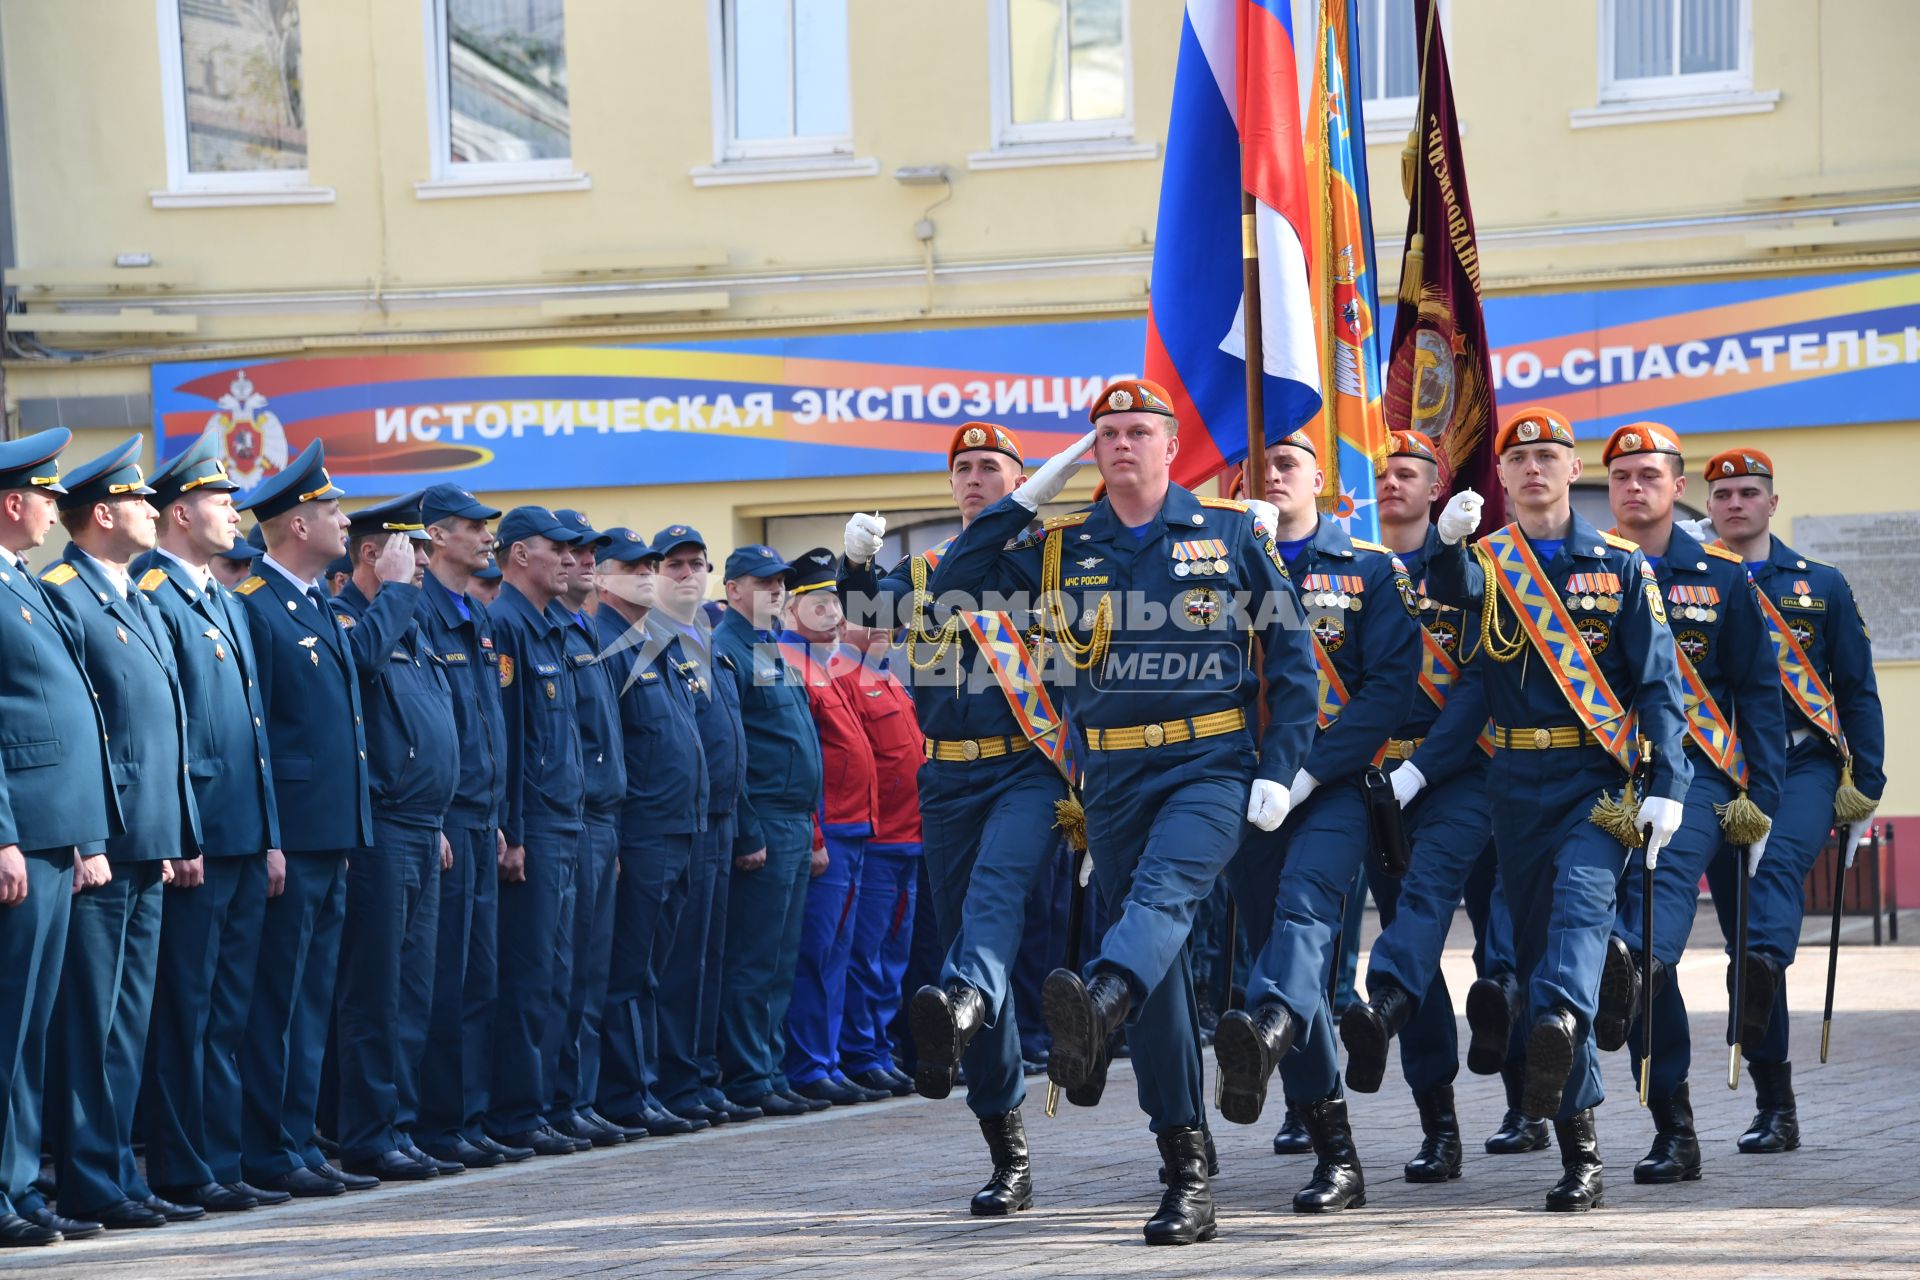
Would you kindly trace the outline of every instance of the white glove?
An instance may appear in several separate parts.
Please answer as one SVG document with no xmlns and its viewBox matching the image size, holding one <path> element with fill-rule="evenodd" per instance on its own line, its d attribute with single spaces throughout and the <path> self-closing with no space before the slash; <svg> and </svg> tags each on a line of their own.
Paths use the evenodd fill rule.
<svg viewBox="0 0 1920 1280">
<path fill-rule="evenodd" d="M 1291 808 L 1289 793 L 1276 782 L 1256 778 L 1251 785 L 1247 816 L 1249 822 L 1261 830 L 1270 832 L 1279 828 L 1285 820 Z"/>
<path fill-rule="evenodd" d="M 1762 860 L 1770 832 L 1763 835 L 1748 846 L 1747 859 L 1747 870 L 1750 878 L 1756 874 Z"/>
<path fill-rule="evenodd" d="M 1847 827 L 1845 851 L 1844 870 L 1851 870 L 1863 835 L 1873 820 L 1874 815 L 1870 814 L 1865 818 Z"/>
<path fill-rule="evenodd" d="M 1659 853 L 1678 831 L 1683 819 L 1683 805 L 1678 801 L 1665 798 L 1648 798 L 1641 802 L 1638 815 L 1639 824 L 1648 829 L 1645 850 L 1646 867 L 1650 871 L 1657 867 Z"/>
<path fill-rule="evenodd" d="M 1277 507 L 1271 503 L 1256 499 L 1248 499 L 1245 504 L 1253 517 L 1270 536 L 1277 532 L 1278 516 Z"/>
<path fill-rule="evenodd" d="M 1470 488 L 1456 493 L 1447 503 L 1436 523 L 1436 529 L 1442 543 L 1455 546 L 1479 527 L 1484 499 Z"/>
<path fill-rule="evenodd" d="M 1402 809 L 1406 808 L 1427 784 L 1427 780 L 1419 769 L 1409 761 L 1405 761 L 1389 776 L 1395 800 Z"/>
<path fill-rule="evenodd" d="M 1704 544 L 1712 541 L 1717 535 L 1710 518 L 1703 517 L 1696 519 L 1683 519 L 1676 521 L 1678 527 L 1696 540 Z"/>
<path fill-rule="evenodd" d="M 1056 499 L 1084 463 L 1084 456 L 1094 444 L 1097 432 L 1089 431 L 1086 435 L 1041 465 L 1027 480 L 1012 491 L 1013 500 L 1031 512 Z"/>
<path fill-rule="evenodd" d="M 856 513 L 847 522 L 844 533 L 844 547 L 847 559 L 850 563 L 865 564 L 873 560 L 881 550 L 886 529 L 886 519 L 877 513 L 873 514 Z"/>
<path fill-rule="evenodd" d="M 1289 810 L 1300 807 L 1319 785 L 1319 781 L 1304 769 L 1298 771 L 1289 788 L 1288 796 L 1289 802 Z"/>
</svg>

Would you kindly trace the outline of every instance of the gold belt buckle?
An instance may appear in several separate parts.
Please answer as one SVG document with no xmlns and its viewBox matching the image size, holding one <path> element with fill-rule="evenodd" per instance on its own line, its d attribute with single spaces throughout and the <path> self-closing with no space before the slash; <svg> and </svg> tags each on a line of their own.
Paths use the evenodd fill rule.
<svg viewBox="0 0 1920 1280">
<path fill-rule="evenodd" d="M 1163 725 L 1159 723 L 1153 723 L 1144 727 L 1143 736 L 1146 745 L 1150 747 L 1157 747 L 1163 744 L 1165 740 L 1165 730 Z"/>
<path fill-rule="evenodd" d="M 972 739 L 961 742 L 961 755 L 967 762 L 975 761 L 980 758 L 981 750 L 979 742 Z"/>
<path fill-rule="evenodd" d="M 1533 731 L 1533 744 L 1536 750 L 1544 750 L 1550 747 L 1552 740 L 1551 730 L 1544 728 L 1538 728 Z"/>
</svg>

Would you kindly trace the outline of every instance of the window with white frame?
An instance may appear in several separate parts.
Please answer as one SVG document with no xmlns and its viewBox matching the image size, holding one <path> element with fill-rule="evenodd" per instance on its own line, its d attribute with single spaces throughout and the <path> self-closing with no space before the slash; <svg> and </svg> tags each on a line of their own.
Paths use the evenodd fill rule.
<svg viewBox="0 0 1920 1280">
<path fill-rule="evenodd" d="M 1133 137 L 1128 0 L 989 0 L 993 51 L 994 145 L 999 150 L 1031 145 L 1129 140 Z"/>
<path fill-rule="evenodd" d="M 1601 63 L 1601 99 L 1614 102 L 1735 92 L 1751 89 L 1750 0 L 1602 0 Z"/>
<path fill-rule="evenodd" d="M 720 0 L 721 84 L 719 159 L 722 163 L 844 156 L 853 154 L 846 0 Z"/>
<path fill-rule="evenodd" d="M 430 121 L 435 179 L 447 184 L 499 182 L 577 177 L 572 172 L 564 0 L 427 0 L 429 25 Z"/>
<path fill-rule="evenodd" d="M 1366 123 L 1403 117 L 1410 121 L 1418 103 L 1421 33 L 1415 30 L 1414 6 L 1407 0 L 1359 0 L 1355 43 Z"/>
<path fill-rule="evenodd" d="M 215 194 L 307 189 L 308 158 L 302 71 L 301 0 L 157 0 L 170 192 Z"/>
</svg>

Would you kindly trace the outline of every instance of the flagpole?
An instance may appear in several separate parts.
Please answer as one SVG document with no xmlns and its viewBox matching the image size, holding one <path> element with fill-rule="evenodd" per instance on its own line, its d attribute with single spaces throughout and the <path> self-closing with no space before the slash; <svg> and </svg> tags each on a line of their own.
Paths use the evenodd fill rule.
<svg viewBox="0 0 1920 1280">
<path fill-rule="evenodd" d="M 1245 178 L 1247 168 L 1243 143 L 1242 164 L 1242 184 L 1243 322 L 1245 350 L 1248 451 L 1243 473 L 1246 497 L 1264 501 L 1266 485 L 1265 465 L 1264 368 L 1257 225 L 1256 197 L 1247 189 Z"/>
</svg>

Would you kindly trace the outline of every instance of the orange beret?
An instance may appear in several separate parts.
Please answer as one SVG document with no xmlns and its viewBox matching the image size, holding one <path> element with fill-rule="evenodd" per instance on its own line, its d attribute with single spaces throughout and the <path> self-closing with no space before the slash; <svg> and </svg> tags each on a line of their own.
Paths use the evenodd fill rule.
<svg viewBox="0 0 1920 1280">
<path fill-rule="evenodd" d="M 1283 445 L 1297 448 L 1317 458 L 1317 448 L 1311 437 L 1302 429 L 1297 429 L 1267 447 L 1271 448 Z"/>
<path fill-rule="evenodd" d="M 1018 464 L 1025 465 L 1017 441 L 1013 434 L 997 424 L 973 421 L 962 424 L 956 431 L 950 443 L 948 456 L 950 470 L 956 456 L 961 452 L 978 450 L 998 452 L 1009 456 Z"/>
<path fill-rule="evenodd" d="M 1774 475 L 1774 467 L 1768 455 L 1756 449 L 1736 448 L 1718 454 L 1710 459 L 1705 470 L 1705 478 L 1709 484 L 1716 480 L 1746 476 L 1761 476 L 1771 479 Z"/>
<path fill-rule="evenodd" d="M 1666 426 L 1650 422 L 1638 422 L 1622 426 L 1611 435 L 1603 449 L 1602 464 L 1609 465 L 1615 458 L 1646 454 L 1665 454 L 1681 458 L 1682 453 L 1676 434 Z"/>
<path fill-rule="evenodd" d="M 1120 379 L 1109 383 L 1103 390 L 1090 410 L 1089 421 L 1096 422 L 1105 414 L 1123 412 L 1148 412 L 1175 418 L 1175 411 L 1171 404 L 1171 398 L 1158 383 L 1143 379 Z"/>
<path fill-rule="evenodd" d="M 1387 457 L 1413 457 L 1429 461 L 1438 465 L 1439 461 L 1433 441 L 1423 432 L 1409 430 L 1391 432 L 1391 446 Z"/>
<path fill-rule="evenodd" d="M 1496 456 L 1515 444 L 1554 443 L 1574 448 L 1575 442 L 1572 425 L 1565 416 L 1551 409 L 1536 406 L 1522 409 L 1511 417 L 1496 435 L 1495 446 Z"/>
</svg>

